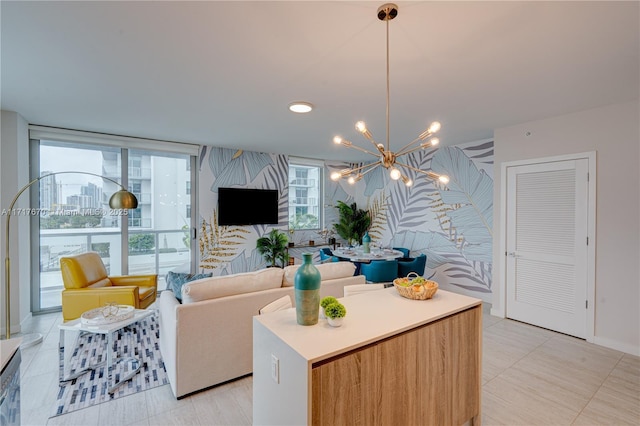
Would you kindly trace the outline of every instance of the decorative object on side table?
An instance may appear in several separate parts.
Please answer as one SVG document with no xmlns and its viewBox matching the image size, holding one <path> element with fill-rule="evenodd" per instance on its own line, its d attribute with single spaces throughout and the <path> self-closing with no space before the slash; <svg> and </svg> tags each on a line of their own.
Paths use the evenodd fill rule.
<svg viewBox="0 0 640 426">
<path fill-rule="evenodd" d="M 94 326 L 111 324 L 129 319 L 133 317 L 135 312 L 135 307 L 128 305 L 119 305 L 113 302 L 108 302 L 102 307 L 96 308 L 83 313 L 81 316 L 81 323 L 84 325 Z"/>
<path fill-rule="evenodd" d="M 312 325 L 317 324 L 319 311 L 320 301 L 319 293 L 321 278 L 320 273 L 316 267 L 312 264 L 312 253 L 302 253 L 303 260 L 303 264 L 297 271 L 294 278 L 296 313 L 297 323 L 301 325 Z"/>
<path fill-rule="evenodd" d="M 328 305 L 333 303 L 337 303 L 338 301 L 335 297 L 331 296 L 328 296 L 323 298 L 320 302 L 320 306 L 319 315 L 321 319 L 326 319 L 326 314 L 325 316 L 324 310 Z"/>
<path fill-rule="evenodd" d="M 284 233 L 274 228 L 267 235 L 262 237 L 257 240 L 256 247 L 260 253 L 270 265 L 269 266 L 274 267 L 279 266 L 283 268 L 287 265 L 289 256 L 287 250 L 287 246 L 288 238 Z M 278 261 L 281 263 L 278 265 Z"/>
<path fill-rule="evenodd" d="M 342 325 L 343 319 L 346 314 L 346 308 L 340 303 L 336 301 L 327 305 L 325 309 L 325 313 L 328 322 L 331 326 L 335 327 L 339 327 Z"/>
<path fill-rule="evenodd" d="M 398 278 L 393 281 L 394 286 L 400 295 L 406 298 L 416 300 L 424 300 L 432 298 L 435 294 L 438 288 L 438 283 L 418 276 L 414 271 L 404 278 Z"/>
</svg>

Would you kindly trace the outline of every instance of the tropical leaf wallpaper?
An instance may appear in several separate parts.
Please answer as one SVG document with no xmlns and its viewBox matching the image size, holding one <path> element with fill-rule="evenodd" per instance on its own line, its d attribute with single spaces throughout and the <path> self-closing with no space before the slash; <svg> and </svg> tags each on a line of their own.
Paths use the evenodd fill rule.
<svg viewBox="0 0 640 426">
<path fill-rule="evenodd" d="M 412 171 L 407 175 L 416 182 L 410 188 L 389 179 L 385 170 L 380 168 L 368 174 L 354 186 L 343 181 L 334 182 L 327 178 L 332 171 L 360 165 L 341 162 L 326 162 L 325 172 L 324 205 L 325 227 L 330 229 L 337 220 L 336 201 L 357 202 L 358 207 L 369 210 L 372 217 L 370 234 L 375 242 L 383 246 L 410 248 L 413 257 L 424 252 L 427 256 L 426 277 L 436 280 L 442 288 L 475 296 L 491 302 L 493 217 L 493 141 L 481 141 L 461 145 L 417 151 L 401 159 L 414 167 L 448 175 L 451 181 L 445 186 Z M 275 189 L 280 190 L 279 207 L 279 224 L 275 227 L 286 233 L 288 225 L 288 159 L 286 155 L 271 154 L 205 146 L 201 149 L 199 177 L 199 262 L 200 268 L 221 275 L 257 270 L 267 266 L 255 248 L 257 239 L 270 231 L 273 226 L 265 225 L 222 227 L 216 225 L 217 193 L 219 187 L 237 187 Z M 307 231 L 299 234 L 296 230 L 296 241 L 319 240 L 317 232 Z"/>
<path fill-rule="evenodd" d="M 199 183 L 199 267 L 216 275 L 226 275 L 234 273 L 253 271 L 266 267 L 266 263 L 256 249 L 256 240 L 275 227 L 286 233 L 288 222 L 288 156 L 206 146 L 202 146 L 200 156 Z M 226 226 L 217 226 L 217 194 L 220 187 L 229 187 L 267 189 L 275 189 L 279 190 L 278 225 Z M 251 205 L 251 201 L 247 200 L 246 208 L 260 208 Z"/>
<path fill-rule="evenodd" d="M 326 204 L 333 205 L 338 200 L 355 201 L 360 208 L 366 208 L 376 213 L 375 232 L 371 234 L 375 242 L 384 246 L 409 248 L 413 256 L 423 253 L 427 254 L 427 267 L 425 276 L 438 282 L 443 288 L 468 294 L 491 302 L 491 292 L 493 217 L 493 141 L 483 141 L 461 145 L 417 151 L 402 159 L 414 167 L 448 175 L 451 181 L 446 185 L 427 179 L 422 175 L 411 171 L 408 175 L 415 183 L 410 188 L 389 179 L 384 169 L 380 168 L 366 175 L 364 179 L 353 186 L 343 181 L 334 182 L 327 179 L 325 185 L 327 195 Z M 327 177 L 333 170 L 340 170 L 354 165 L 338 163 L 327 163 Z"/>
</svg>

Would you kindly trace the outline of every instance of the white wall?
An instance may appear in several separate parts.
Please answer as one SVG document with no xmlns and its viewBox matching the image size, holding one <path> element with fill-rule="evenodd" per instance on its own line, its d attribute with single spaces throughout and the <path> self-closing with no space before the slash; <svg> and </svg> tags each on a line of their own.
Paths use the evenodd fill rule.
<svg viewBox="0 0 640 426">
<path fill-rule="evenodd" d="M 501 237 L 500 220 L 501 166 L 503 162 L 546 157 L 591 151 L 597 151 L 596 214 L 596 254 L 594 343 L 635 354 L 640 356 L 640 171 L 640 110 L 638 100 L 523 124 L 495 130 L 494 197 L 494 265 L 500 265 L 500 245 Z M 504 279 L 496 269 L 494 276 L 493 311 L 504 312 Z"/>
<path fill-rule="evenodd" d="M 29 182 L 29 155 L 28 124 L 18 113 L 2 110 L 0 119 L 1 127 L 0 137 L 1 165 L 0 170 L 2 186 L 0 205 L 2 209 L 8 209 L 13 198 L 19 189 Z M 20 324 L 31 315 L 30 310 L 30 239 L 29 216 L 21 215 L 11 217 L 10 242 L 11 276 L 11 333 L 20 332 Z M 5 267 L 2 261 L 2 296 L 1 303 L 3 334 L 4 336 L 6 323 L 5 300 Z M 5 251 L 6 237 L 5 233 L 6 215 L 2 214 L 1 240 L 3 260 L 6 255 Z M 25 191 L 18 200 L 14 208 L 27 208 L 29 204 L 29 192 Z"/>
</svg>

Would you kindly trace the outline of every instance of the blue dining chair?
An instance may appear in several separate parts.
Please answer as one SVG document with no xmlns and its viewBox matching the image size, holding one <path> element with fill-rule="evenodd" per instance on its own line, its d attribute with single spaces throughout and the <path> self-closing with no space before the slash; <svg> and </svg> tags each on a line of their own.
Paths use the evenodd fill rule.
<svg viewBox="0 0 640 426">
<path fill-rule="evenodd" d="M 332 251 L 328 248 L 321 248 L 319 254 L 320 252 L 320 258 L 321 262 L 337 262 L 341 259 L 335 256 L 334 257 Z"/>
<path fill-rule="evenodd" d="M 420 277 L 424 275 L 426 264 L 426 259 L 427 259 L 425 254 L 421 254 L 415 258 L 401 259 L 398 260 L 398 266 L 397 277 L 405 277 L 411 272 L 416 272 Z"/>
<path fill-rule="evenodd" d="M 403 254 L 403 258 L 409 258 L 410 256 L 410 249 L 405 248 L 401 247 L 393 247 L 394 250 L 401 251 Z"/>
<path fill-rule="evenodd" d="M 386 282 L 391 282 L 397 277 L 398 271 L 398 261 L 394 259 L 395 260 L 379 260 L 361 264 L 360 273 L 366 277 L 366 281 L 375 283 Z"/>
</svg>

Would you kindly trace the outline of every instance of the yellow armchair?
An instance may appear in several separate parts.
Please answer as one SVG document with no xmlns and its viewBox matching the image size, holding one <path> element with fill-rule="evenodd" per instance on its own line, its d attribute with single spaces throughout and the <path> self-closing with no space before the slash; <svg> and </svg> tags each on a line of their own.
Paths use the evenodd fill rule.
<svg viewBox="0 0 640 426">
<path fill-rule="evenodd" d="M 62 292 L 62 309 L 64 321 L 72 320 L 80 317 L 82 313 L 95 308 L 103 306 L 108 302 L 133 306 L 138 309 L 145 309 L 156 300 L 157 290 L 157 275 L 107 276 L 107 271 L 99 255 L 93 251 L 79 255 L 60 258 L 60 265 L 65 289 Z"/>
</svg>

